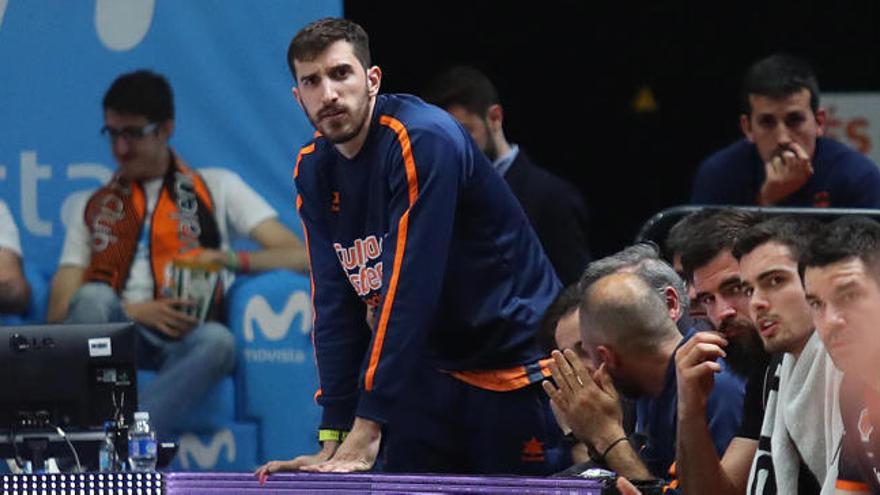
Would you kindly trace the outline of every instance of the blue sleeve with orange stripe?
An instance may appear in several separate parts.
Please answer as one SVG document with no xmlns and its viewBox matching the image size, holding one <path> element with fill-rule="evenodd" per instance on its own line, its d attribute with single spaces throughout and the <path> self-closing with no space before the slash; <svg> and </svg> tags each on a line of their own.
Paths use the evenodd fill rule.
<svg viewBox="0 0 880 495">
<path fill-rule="evenodd" d="M 352 291 L 349 282 L 335 256 L 331 241 L 324 223 L 316 220 L 318 214 L 316 199 L 307 196 L 314 188 L 300 181 L 299 167 L 304 151 L 311 149 L 307 147 L 300 152 L 295 173 L 297 192 L 297 206 L 303 226 L 310 262 L 314 316 L 313 340 L 316 356 L 320 386 L 317 401 L 323 408 L 321 428 L 347 430 L 351 428 L 359 395 L 358 384 L 359 367 L 369 342 L 370 330 L 366 323 L 364 305 Z"/>
<path fill-rule="evenodd" d="M 385 269 L 383 276 L 384 298 L 378 310 L 376 330 L 368 354 L 362 382 L 363 390 L 357 412 L 357 416 L 382 422 L 387 421 L 390 407 L 414 365 L 414 359 L 423 359 L 422 348 L 432 319 L 436 317 L 452 238 L 461 177 L 466 173 L 473 154 L 463 137 L 439 128 L 408 129 L 402 122 L 383 115 L 378 122 L 396 136 L 396 152 L 386 158 L 384 170 L 390 195 L 388 210 L 388 232 L 382 256 Z"/>
</svg>

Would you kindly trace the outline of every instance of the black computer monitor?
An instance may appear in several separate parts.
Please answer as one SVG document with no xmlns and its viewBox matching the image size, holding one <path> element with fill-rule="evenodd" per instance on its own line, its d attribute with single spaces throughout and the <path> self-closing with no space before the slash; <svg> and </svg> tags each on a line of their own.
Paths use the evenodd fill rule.
<svg viewBox="0 0 880 495">
<path fill-rule="evenodd" d="M 27 456 L 28 448 L 23 445 L 27 439 L 45 439 L 45 456 L 69 456 L 67 440 L 91 443 L 86 447 L 90 452 L 96 447 L 105 422 L 121 417 L 130 425 L 137 406 L 137 333 L 132 323 L 113 323 L 109 324 L 43 325 L 0 327 L 0 438 L 0 457 Z M 66 440 L 57 435 L 57 426 L 68 434 Z"/>
</svg>

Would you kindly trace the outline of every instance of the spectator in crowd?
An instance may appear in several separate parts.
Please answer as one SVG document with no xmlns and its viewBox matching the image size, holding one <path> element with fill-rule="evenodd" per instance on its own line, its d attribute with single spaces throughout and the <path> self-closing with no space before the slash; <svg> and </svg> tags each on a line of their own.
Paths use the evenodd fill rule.
<svg viewBox="0 0 880 495">
<path fill-rule="evenodd" d="M 557 274 L 564 285 L 576 282 L 590 259 L 587 210 L 581 194 L 573 186 L 533 163 L 530 157 L 517 145 L 509 142 L 504 131 L 504 111 L 495 87 L 486 75 L 472 67 L 459 66 L 451 69 L 438 76 L 429 86 L 424 96 L 427 101 L 447 110 L 468 131 L 499 174 L 503 176 L 521 204 Z"/>
<path fill-rule="evenodd" d="M 567 462 L 558 426 L 552 421 L 548 401 L 538 383 L 543 376 L 536 336 L 541 316 L 561 289 L 557 278 L 521 208 L 513 194 L 471 138 L 449 114 L 410 95 L 379 94 L 382 70 L 370 63 L 368 36 L 360 26 L 345 19 L 327 18 L 309 24 L 293 37 L 287 57 L 295 81 L 294 96 L 319 133 L 300 153 L 294 173 L 299 213 L 307 233 L 315 300 L 314 336 L 320 383 L 322 450 L 316 454 L 267 463 L 255 472 L 261 480 L 274 471 L 302 469 L 325 472 L 346 472 L 372 469 L 382 442 L 385 471 L 547 474 L 557 471 Z M 367 306 L 375 309 L 371 332 L 364 318 Z"/>
<path fill-rule="evenodd" d="M 190 313 L 195 302 L 172 296 L 171 264 L 182 259 L 242 272 L 279 268 L 306 269 L 307 259 L 302 243 L 278 221 L 276 212 L 235 173 L 222 169 L 192 170 L 168 143 L 175 129 L 173 94 L 170 86 L 163 76 L 143 70 L 118 76 L 103 98 L 104 124 L 102 132 L 108 139 L 118 169 L 111 180 L 78 206 L 77 220 L 68 227 L 58 269 L 52 281 L 48 319 L 53 322 L 92 323 L 133 320 L 139 334 L 139 367 L 158 370 L 155 379 L 139 396 L 140 408 L 149 412 L 152 425 L 162 437 L 170 434 L 182 417 L 218 381 L 234 368 L 234 340 L 230 331 L 218 321 L 202 322 Z M 251 252 L 230 250 L 231 233 L 250 237 L 263 247 Z M 224 287 L 220 284 L 216 295 L 220 297 Z"/>
<path fill-rule="evenodd" d="M 800 218 L 782 216 L 774 218 L 745 230 L 734 245 L 734 254 L 740 263 L 744 296 L 748 298 L 750 317 L 758 330 L 765 350 L 781 363 L 775 368 L 768 395 L 762 398 L 766 407 L 758 446 L 749 475 L 748 494 L 801 493 L 832 493 L 836 477 L 836 452 L 843 432 L 837 405 L 838 389 L 842 375 L 834 366 L 814 328 L 798 269 L 798 259 L 819 227 L 816 222 Z M 704 344 L 703 352 L 707 359 L 724 355 L 718 344 Z"/>
<path fill-rule="evenodd" d="M 747 228 L 760 222 L 760 215 L 731 209 L 715 209 L 704 213 L 699 221 L 692 222 L 688 228 L 690 241 L 682 251 L 682 266 L 697 294 L 697 303 L 703 305 L 713 326 L 718 332 L 699 332 L 680 349 L 676 357 L 678 384 L 678 405 L 677 474 L 684 493 L 745 493 L 749 470 L 757 449 L 764 413 L 764 386 L 772 380 L 773 373 L 756 328 L 748 316 L 748 300 L 743 294 L 740 267 L 732 252 L 736 240 Z M 727 364 L 747 380 L 741 427 L 721 457 L 714 447 L 706 417 L 708 398 L 713 391 L 718 364 L 711 353 L 705 354 L 705 348 L 721 347 Z"/>
<path fill-rule="evenodd" d="M 816 75 L 806 62 L 790 55 L 774 54 L 755 63 L 747 70 L 743 81 L 740 126 L 745 137 L 708 157 L 700 166 L 693 185 L 691 203 L 698 204 L 754 205 L 880 208 L 880 169 L 865 156 L 841 143 L 823 136 L 826 117 L 825 110 L 819 106 L 819 89 Z"/>
<path fill-rule="evenodd" d="M 875 221 L 860 217 L 843 217 L 830 224 L 815 237 L 801 259 L 806 295 L 817 331 L 824 342 L 836 366 L 845 373 L 840 390 L 840 411 L 845 432 L 838 462 L 837 494 L 880 493 L 880 443 L 876 434 L 880 431 L 880 376 L 877 371 L 877 363 L 880 358 L 880 339 L 877 334 L 877 323 L 880 319 L 880 226 Z"/>
<path fill-rule="evenodd" d="M 22 254 L 19 236 L 16 224 L 5 202 L 0 199 L 0 314 L 15 314 L 24 313 L 28 308 L 30 293 L 30 289 L 22 270 Z"/>
<path fill-rule="evenodd" d="M 692 330 L 683 337 L 670 316 L 667 304 L 662 295 L 637 274 L 611 273 L 586 287 L 579 310 L 582 341 L 597 371 L 581 363 L 572 352 L 553 352 L 555 363 L 550 365 L 557 387 L 545 381 L 545 388 L 578 438 L 593 447 L 599 458 L 619 474 L 636 479 L 647 479 L 648 475 L 665 479 L 675 459 L 676 382 L 674 360 L 677 349 L 697 332 Z M 708 415 L 718 450 L 722 452 L 739 426 L 744 388 L 742 380 L 727 371 L 719 375 L 716 389 L 709 400 Z M 636 431 L 644 436 L 646 442 L 643 448 L 634 448 L 625 438 L 617 390 L 636 400 Z"/>
</svg>

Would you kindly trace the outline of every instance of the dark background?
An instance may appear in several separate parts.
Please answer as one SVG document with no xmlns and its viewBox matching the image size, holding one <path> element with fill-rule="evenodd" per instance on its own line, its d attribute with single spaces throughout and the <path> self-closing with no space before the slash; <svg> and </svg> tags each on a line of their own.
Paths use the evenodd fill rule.
<svg viewBox="0 0 880 495">
<path fill-rule="evenodd" d="M 647 2 L 570 0 L 514 1 L 447 0 L 438 2 L 346 0 L 345 16 L 363 25 L 371 37 L 373 62 L 383 68 L 383 92 L 419 93 L 433 75 L 454 64 L 470 64 L 486 72 L 498 88 L 505 111 L 505 129 L 509 140 L 521 145 L 537 163 L 575 184 L 585 195 L 591 211 L 591 242 L 595 256 L 605 255 L 630 243 L 644 220 L 665 207 L 687 202 L 695 168 L 706 155 L 740 137 L 738 122 L 739 82 L 744 69 L 752 62 L 775 51 L 787 51 L 807 58 L 815 67 L 823 91 L 875 90 L 879 88 L 880 6 L 877 2 L 755 2 L 667 1 Z M 656 112 L 634 112 L 632 103 L 639 89 L 649 87 L 659 105 Z"/>
</svg>

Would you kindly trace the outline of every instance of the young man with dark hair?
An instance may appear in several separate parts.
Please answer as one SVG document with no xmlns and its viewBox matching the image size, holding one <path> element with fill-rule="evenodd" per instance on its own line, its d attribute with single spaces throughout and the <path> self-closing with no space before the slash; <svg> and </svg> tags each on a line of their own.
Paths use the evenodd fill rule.
<svg viewBox="0 0 880 495">
<path fill-rule="evenodd" d="M 102 132 L 107 138 L 118 168 L 112 179 L 82 203 L 67 230 L 58 270 L 52 281 L 48 318 L 49 322 L 90 323 L 134 320 L 139 334 L 139 367 L 158 370 L 156 376 L 139 397 L 139 408 L 149 412 L 152 425 L 161 437 L 169 436 L 186 413 L 218 381 L 234 368 L 234 340 L 230 331 L 210 315 L 204 323 L 189 313 L 194 301 L 173 297 L 171 270 L 175 261 L 184 260 L 223 267 L 230 272 L 286 268 L 305 270 L 307 259 L 302 243 L 277 220 L 277 213 L 236 174 L 224 169 L 193 170 L 168 144 L 175 127 L 172 91 L 164 76 L 142 70 L 120 76 L 115 80 L 103 99 L 104 124 Z M 250 252 L 232 250 L 230 243 L 232 233 L 254 239 L 263 249 Z M 232 278 L 226 277 L 215 295 L 219 299 Z"/>
<path fill-rule="evenodd" d="M 785 54 L 775 54 L 752 64 L 744 78 L 740 125 L 744 138 L 710 156 L 701 164 L 694 181 L 691 198 L 693 204 L 757 205 L 880 208 L 880 170 L 866 156 L 832 139 L 823 137 L 826 113 L 819 105 L 819 90 L 816 75 L 804 60 Z"/>
<path fill-rule="evenodd" d="M 558 276 L 564 285 L 575 283 L 590 259 L 588 243 L 588 213 L 581 194 L 571 185 L 535 164 L 519 146 L 508 141 L 503 128 L 504 111 L 496 89 L 487 76 L 475 68 L 462 66 L 453 68 L 436 77 L 424 93 L 425 100 L 445 109 L 469 132 L 480 148 L 513 191 L 523 208 Z"/>
<path fill-rule="evenodd" d="M 826 494 L 833 488 L 836 477 L 836 467 L 833 462 L 842 432 L 837 406 L 837 397 L 841 376 L 834 366 L 814 328 L 798 269 L 798 260 L 821 225 L 809 219 L 782 216 L 774 218 L 745 230 L 734 247 L 734 256 L 739 260 L 745 295 L 748 299 L 750 316 L 757 328 L 766 351 L 781 357 L 773 372 L 773 378 L 764 391 L 765 412 L 756 454 L 752 463 L 747 494 L 798 493 L 819 493 L 824 484 Z"/>
<path fill-rule="evenodd" d="M 372 469 L 382 444 L 385 471 L 549 474 L 565 466 L 564 446 L 539 383 L 544 374 L 535 337 L 541 317 L 561 287 L 517 200 L 467 133 L 445 112 L 410 95 L 380 94 L 381 68 L 366 65 L 356 53 L 369 51 L 366 32 L 351 20 L 321 19 L 303 28 L 291 42 L 295 98 L 319 133 L 300 151 L 294 171 L 298 209 L 306 232 L 312 270 L 314 307 L 314 340 L 321 388 L 317 399 L 324 409 L 318 438 L 324 443 L 318 454 L 263 465 L 255 474 L 262 479 L 274 471 L 302 469 L 326 472 L 348 472 Z"/>
<path fill-rule="evenodd" d="M 839 456 L 837 490 L 839 494 L 880 493 L 880 435 L 875 435 L 880 429 L 880 377 L 877 366 L 880 355 L 880 339 L 877 334 L 877 325 L 880 320 L 880 223 L 861 217 L 844 217 L 833 222 L 819 232 L 800 260 L 807 300 L 812 310 L 813 321 L 835 364 L 845 374 L 840 390 L 840 411 L 845 432 Z"/>
<path fill-rule="evenodd" d="M 754 214 L 740 210 L 729 209 L 722 215 L 716 215 L 720 210 L 716 208 L 705 208 L 681 218 L 669 231 L 664 243 L 665 255 L 681 278 L 687 283 L 688 295 L 691 301 L 689 309 L 689 314 L 697 330 L 709 330 L 714 329 L 703 305 L 698 303 L 690 274 L 686 273 L 682 261 L 682 257 L 686 247 L 692 243 L 703 234 L 698 227 L 703 221 L 714 217 L 714 222 L 711 226 L 715 235 L 719 235 L 727 237 L 731 235 L 729 231 L 738 232 L 742 225 L 754 221 Z M 704 264 L 708 259 L 691 260 L 692 264 Z M 714 252 L 715 247 L 708 246 L 709 255 Z M 691 256 L 700 256 L 699 251 L 692 252 Z"/>
<path fill-rule="evenodd" d="M 697 295 L 696 304 L 704 305 L 708 317 L 718 332 L 700 332 L 683 345 L 676 355 L 678 386 L 678 406 L 677 473 L 684 493 L 705 493 L 738 494 L 745 492 L 749 469 L 757 449 L 764 409 L 762 396 L 765 380 L 773 375 L 768 369 L 769 357 L 763 349 L 757 330 L 748 315 L 748 301 L 744 295 L 739 264 L 731 252 L 737 239 L 746 229 L 762 220 L 759 215 L 732 209 L 714 209 L 701 214 L 699 221 L 691 223 L 691 240 L 682 253 L 683 270 L 689 275 Z M 729 366 L 747 378 L 741 427 L 722 456 L 718 456 L 713 447 L 705 412 L 708 397 L 713 388 L 714 377 L 720 368 L 716 361 L 722 355 Z"/>
</svg>

